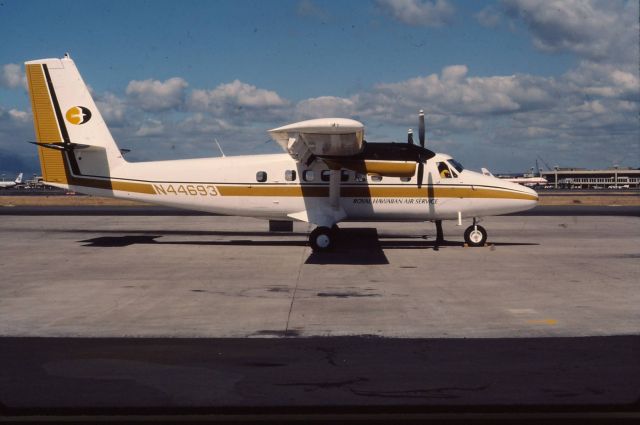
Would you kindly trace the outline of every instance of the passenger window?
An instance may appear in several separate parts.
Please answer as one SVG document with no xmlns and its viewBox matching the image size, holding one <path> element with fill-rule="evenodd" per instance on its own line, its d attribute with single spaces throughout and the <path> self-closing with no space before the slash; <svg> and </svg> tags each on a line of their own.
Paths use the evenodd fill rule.
<svg viewBox="0 0 640 425">
<path fill-rule="evenodd" d="M 366 175 L 361 173 L 356 173 L 355 177 L 355 181 L 358 182 L 365 182 L 366 180 Z"/>
<path fill-rule="evenodd" d="M 379 182 L 382 181 L 382 176 L 378 175 L 374 175 L 376 174 L 372 175 L 371 176 L 371 180 L 375 182 Z"/>
<path fill-rule="evenodd" d="M 437 163 L 438 167 L 438 171 L 440 175 L 441 178 L 452 178 L 452 174 L 448 166 L 444 162 L 441 162 Z"/>
<path fill-rule="evenodd" d="M 256 173 L 256 181 L 259 182 L 266 182 L 267 180 L 267 173 L 264 171 L 260 171 Z"/>
<path fill-rule="evenodd" d="M 347 170 L 342 170 L 341 173 L 341 180 L 342 182 L 346 182 L 348 181 L 350 176 L 350 172 Z"/>
<path fill-rule="evenodd" d="M 330 170 L 322 170 L 321 175 L 321 180 L 325 182 L 331 181 L 330 180 Z"/>
<path fill-rule="evenodd" d="M 286 170 L 285 173 L 285 180 L 288 181 L 295 181 L 296 179 L 296 171 L 294 170 Z"/>
<path fill-rule="evenodd" d="M 303 177 L 304 181 L 309 182 L 314 181 L 315 176 L 314 175 L 314 171 L 312 170 L 305 170 L 303 173 Z"/>
<path fill-rule="evenodd" d="M 400 177 L 400 180 L 403 182 L 409 182 L 411 179 L 411 177 Z"/>
</svg>

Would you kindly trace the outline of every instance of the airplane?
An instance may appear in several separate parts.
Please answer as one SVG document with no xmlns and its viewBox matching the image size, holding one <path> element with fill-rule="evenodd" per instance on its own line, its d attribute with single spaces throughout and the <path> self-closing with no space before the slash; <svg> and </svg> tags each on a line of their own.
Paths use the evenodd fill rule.
<svg viewBox="0 0 640 425">
<path fill-rule="evenodd" d="M 6 182 L 4 181 L 0 182 L 0 188 L 5 189 L 11 188 L 16 186 L 22 183 L 23 175 L 22 171 L 14 181 L 10 181 Z"/>
<path fill-rule="evenodd" d="M 437 153 L 425 148 L 424 112 L 419 115 L 419 145 L 413 143 L 413 133 L 408 134 L 408 143 L 369 143 L 364 138 L 364 124 L 345 118 L 323 118 L 299 122 L 268 130 L 271 136 L 287 153 L 155 161 L 134 163 L 126 161 L 115 142 L 73 60 L 67 54 L 62 58 L 43 59 L 25 62 L 34 123 L 37 146 L 44 184 L 91 195 L 112 197 L 221 214 L 305 222 L 316 226 L 309 236 L 309 244 L 315 252 L 327 251 L 338 245 L 340 231 L 337 224 L 343 221 L 433 221 L 436 225 L 438 243 L 443 241 L 442 220 L 473 220 L 464 233 L 464 239 L 469 246 L 484 246 L 488 232 L 477 223 L 482 217 L 526 210 L 534 207 L 539 199 L 536 192 L 531 189 L 466 169 L 449 155 Z"/>
<path fill-rule="evenodd" d="M 497 177 L 503 180 L 523 185 L 528 187 L 543 186 L 549 183 L 545 177 Z M 486 168 L 481 169 L 483 175 L 494 177 L 492 173 Z"/>
</svg>

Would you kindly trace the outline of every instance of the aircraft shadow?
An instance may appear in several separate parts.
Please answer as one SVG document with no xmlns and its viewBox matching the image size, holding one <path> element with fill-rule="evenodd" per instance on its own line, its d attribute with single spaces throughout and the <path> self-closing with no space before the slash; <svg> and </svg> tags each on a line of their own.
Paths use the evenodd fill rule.
<svg viewBox="0 0 640 425">
<path fill-rule="evenodd" d="M 88 247 L 124 247 L 132 245 L 189 245 L 212 246 L 242 246 L 265 247 L 292 246 L 307 246 L 306 233 L 296 232 L 279 233 L 267 232 L 208 231 L 182 231 L 178 230 L 146 231 L 131 231 L 113 230 L 101 231 L 77 230 L 78 233 L 97 233 L 118 234 L 118 236 L 104 236 L 78 241 Z M 446 241 L 438 242 L 425 236 L 394 234 L 379 235 L 376 228 L 342 228 L 334 251 L 318 253 L 312 252 L 306 260 L 304 264 L 328 264 L 361 265 L 390 264 L 383 250 L 394 249 L 427 249 L 435 251 L 448 248 L 463 248 L 465 243 L 456 241 Z M 204 236 L 243 237 L 238 239 L 214 240 L 172 240 L 166 241 L 156 240 L 163 236 Z M 490 243 L 489 249 L 499 246 L 522 246 L 539 245 L 536 243 Z M 306 237 L 302 240 L 282 239 L 290 236 Z M 270 238 L 260 239 L 254 238 L 266 236 Z"/>
<path fill-rule="evenodd" d="M 139 230 L 125 230 L 121 229 L 117 230 L 87 229 L 73 229 L 71 230 L 65 229 L 61 232 L 70 233 L 82 233 L 93 234 L 97 233 L 108 234 L 124 234 L 133 235 L 138 234 L 143 235 L 156 234 L 156 237 L 174 235 L 181 236 L 270 236 L 270 237 L 282 235 L 307 237 L 309 232 L 283 232 L 261 231 L 228 231 L 206 230 L 167 230 L 163 229 Z"/>
</svg>

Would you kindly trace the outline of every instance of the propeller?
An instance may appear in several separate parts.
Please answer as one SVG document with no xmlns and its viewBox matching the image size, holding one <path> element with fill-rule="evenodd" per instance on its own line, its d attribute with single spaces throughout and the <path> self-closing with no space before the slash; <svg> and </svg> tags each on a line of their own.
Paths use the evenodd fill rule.
<svg viewBox="0 0 640 425">
<path fill-rule="evenodd" d="M 408 130 L 408 134 L 407 139 L 409 144 L 413 145 L 414 143 L 413 136 L 413 132 L 411 128 Z"/>
<path fill-rule="evenodd" d="M 421 147 L 424 148 L 425 146 L 425 120 L 424 111 L 420 109 L 419 114 L 419 142 Z M 418 164 L 417 181 L 417 187 L 420 188 L 422 187 L 423 178 L 424 174 L 424 161 L 420 161 Z"/>
</svg>

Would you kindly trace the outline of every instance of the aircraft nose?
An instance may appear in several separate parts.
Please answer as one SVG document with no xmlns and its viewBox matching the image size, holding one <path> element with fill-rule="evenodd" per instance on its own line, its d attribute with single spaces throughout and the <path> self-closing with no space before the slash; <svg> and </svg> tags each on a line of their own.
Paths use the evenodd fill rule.
<svg viewBox="0 0 640 425">
<path fill-rule="evenodd" d="M 539 201 L 539 197 L 536 191 L 531 188 L 515 183 L 509 183 L 508 187 L 519 192 L 524 195 L 525 195 L 525 199 L 520 199 L 515 202 L 518 206 L 518 211 L 522 211 L 530 209 L 536 207 Z"/>
<path fill-rule="evenodd" d="M 537 192 L 531 188 L 527 187 L 525 187 L 525 191 L 529 194 L 535 197 L 536 199 L 535 198 L 536 203 L 538 202 L 539 198 L 539 196 Z"/>
</svg>

